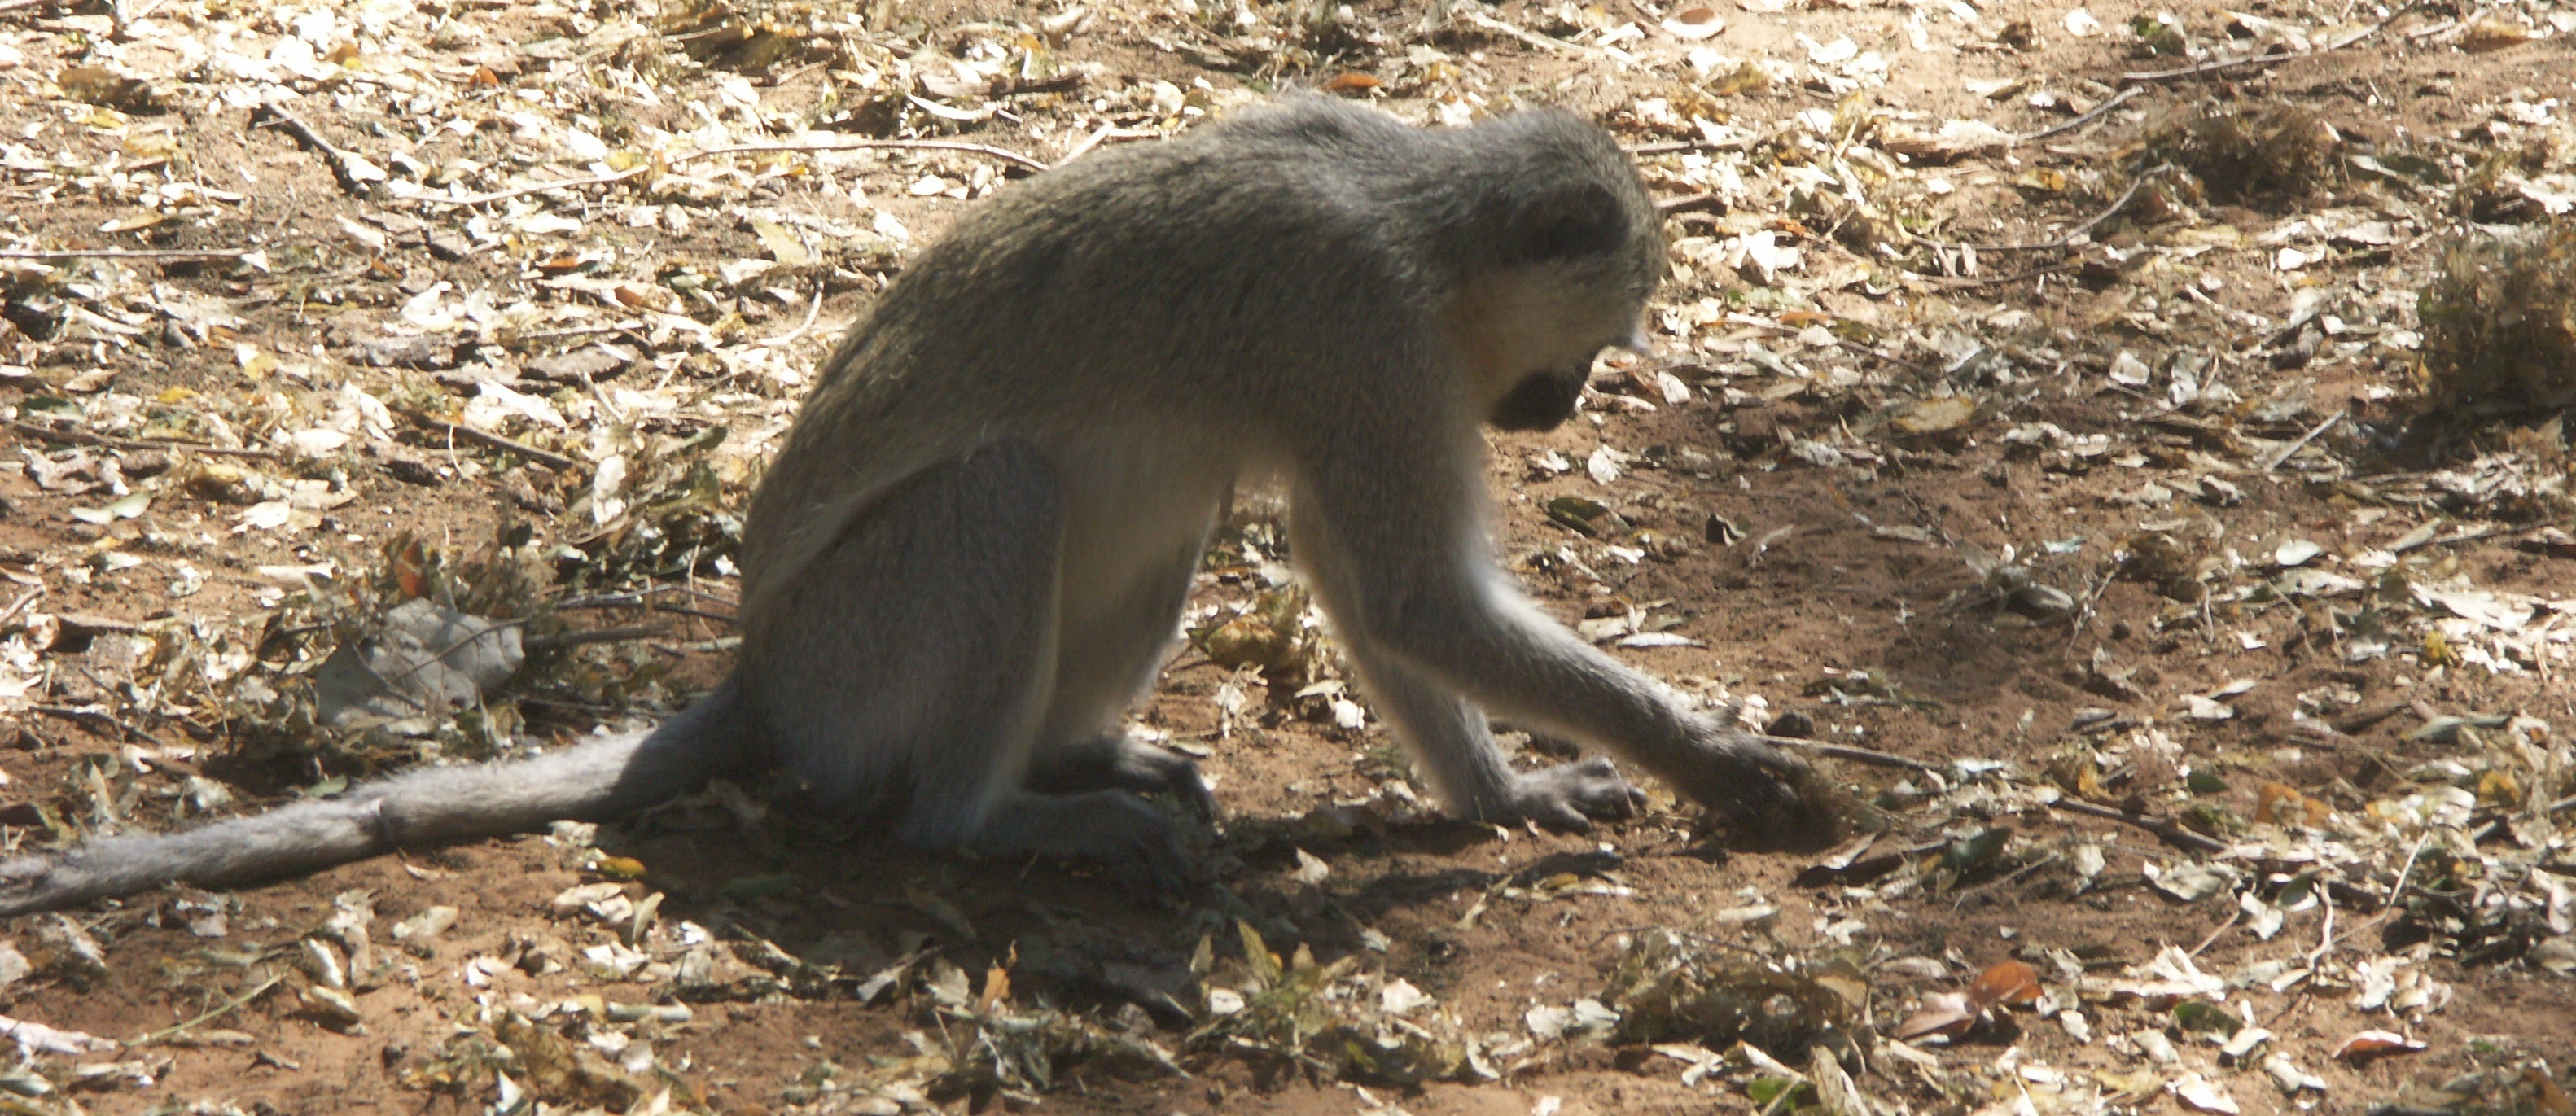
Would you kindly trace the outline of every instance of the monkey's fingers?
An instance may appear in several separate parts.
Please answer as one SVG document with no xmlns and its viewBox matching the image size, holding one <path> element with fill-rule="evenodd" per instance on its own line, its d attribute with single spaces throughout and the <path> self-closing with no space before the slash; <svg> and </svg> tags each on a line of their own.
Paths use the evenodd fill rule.
<svg viewBox="0 0 2576 1116">
<path fill-rule="evenodd" d="M 1201 820 L 1212 823 L 1216 817 L 1216 803 L 1196 761 L 1188 755 L 1132 740 L 1120 762 L 1121 768 L 1130 774 L 1120 785 L 1139 792 L 1161 791 L 1170 794 L 1183 803 Z"/>
<path fill-rule="evenodd" d="M 1140 794 L 1167 793 L 1186 804 L 1201 820 L 1213 822 L 1217 813 L 1214 798 L 1195 760 L 1187 755 L 1119 734 L 1047 755 L 1030 773 L 1031 788 L 1051 794 L 1072 794 L 1104 789 L 1122 789 Z"/>
<path fill-rule="evenodd" d="M 1596 758 L 1519 775 L 1513 794 L 1517 816 L 1561 831 L 1589 832 L 1593 820 L 1632 817 L 1644 804 L 1644 794 L 1622 777 L 1608 759 Z"/>
<path fill-rule="evenodd" d="M 1762 844 L 1797 849 L 1829 844 L 1840 832 L 1842 819 L 1841 795 L 1802 760 L 1736 730 L 1721 730 L 1709 741 L 1707 767 L 1683 789 L 1732 828 Z"/>
<path fill-rule="evenodd" d="M 1106 867 L 1130 894 L 1144 900 L 1183 895 L 1193 885 L 1192 861 L 1183 848 L 1178 830 L 1167 813 L 1126 791 L 1100 791 L 1074 795 L 1014 794 L 999 803 L 969 846 L 980 854 L 997 857 L 1037 856 L 1095 861 Z"/>
</svg>

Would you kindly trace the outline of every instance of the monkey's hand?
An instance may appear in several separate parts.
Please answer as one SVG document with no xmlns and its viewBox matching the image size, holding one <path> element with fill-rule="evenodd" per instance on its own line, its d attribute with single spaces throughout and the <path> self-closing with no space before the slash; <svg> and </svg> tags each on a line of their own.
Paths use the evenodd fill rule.
<svg viewBox="0 0 2576 1116">
<path fill-rule="evenodd" d="M 1621 818 L 1633 815 L 1645 804 L 1644 794 L 1619 775 L 1609 760 L 1596 758 L 1514 775 L 1506 791 L 1506 800 L 1500 809 L 1487 808 L 1478 820 L 1502 824 L 1528 820 L 1550 828 L 1578 832 L 1590 831 L 1594 818 Z"/>
<path fill-rule="evenodd" d="M 1693 753 L 1687 770 L 1658 772 L 1677 789 L 1749 838 L 1790 847 L 1818 846 L 1833 839 L 1841 823 L 1834 790 L 1803 761 L 1732 726 L 1704 719 L 1696 727 Z"/>
</svg>

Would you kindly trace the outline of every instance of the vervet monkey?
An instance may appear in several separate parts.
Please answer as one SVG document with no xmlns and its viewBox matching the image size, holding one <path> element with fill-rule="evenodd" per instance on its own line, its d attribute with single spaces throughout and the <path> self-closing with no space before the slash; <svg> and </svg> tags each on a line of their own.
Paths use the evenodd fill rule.
<svg viewBox="0 0 2576 1116">
<path fill-rule="evenodd" d="M 1811 830 L 1824 815 L 1801 763 L 1686 707 L 1540 613 L 1490 559 L 1481 425 L 1542 431 L 1573 415 L 1594 357 L 1607 346 L 1641 347 L 1642 311 L 1667 269 L 1658 217 L 1629 160 L 1603 130 L 1557 111 L 1524 111 L 1461 130 L 1417 130 L 1375 110 L 1304 97 L 1157 143 L 1101 151 L 1002 191 L 915 259 L 833 352 L 753 501 L 743 536 L 740 657 L 728 682 L 655 730 L 504 765 L 420 771 L 272 812 L 171 835 L 116 837 L 0 865 L 0 912 L 36 909 L 178 881 L 214 886 L 280 876 L 415 845 L 628 814 L 688 791 L 724 770 L 780 765 L 826 804 L 889 810 L 915 849 L 1095 858 L 1143 886 L 1177 888 L 1190 876 L 1171 821 L 1137 794 L 1165 790 L 1204 807 L 1210 796 L 1190 759 L 1124 735 L 1120 723 L 1163 663 L 1204 547 L 1239 483 L 1275 484 L 1289 497 L 1291 555 L 1327 613 L 1363 684 L 1448 812 L 1463 819 L 1575 829 L 1632 812 L 1643 797 L 1603 759 L 1519 773 L 1492 740 L 1485 712 L 1613 750 L 1738 824 L 1758 831 Z"/>
</svg>

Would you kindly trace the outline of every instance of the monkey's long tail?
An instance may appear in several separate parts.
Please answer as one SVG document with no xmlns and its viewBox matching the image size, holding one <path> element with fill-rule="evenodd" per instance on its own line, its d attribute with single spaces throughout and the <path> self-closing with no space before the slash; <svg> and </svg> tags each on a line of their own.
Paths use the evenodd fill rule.
<svg viewBox="0 0 2576 1116">
<path fill-rule="evenodd" d="M 747 751 L 738 747 L 744 719 L 737 681 L 731 679 L 652 731 L 589 741 L 563 751 L 517 762 L 416 771 L 351 789 L 345 794 L 180 832 L 106 838 L 62 851 L 0 862 L 0 915 L 54 909 L 92 899 L 125 895 L 173 882 L 225 886 L 279 878 L 379 855 L 400 848 L 522 832 L 559 820 L 604 820 L 649 807 L 694 789 Z"/>
</svg>

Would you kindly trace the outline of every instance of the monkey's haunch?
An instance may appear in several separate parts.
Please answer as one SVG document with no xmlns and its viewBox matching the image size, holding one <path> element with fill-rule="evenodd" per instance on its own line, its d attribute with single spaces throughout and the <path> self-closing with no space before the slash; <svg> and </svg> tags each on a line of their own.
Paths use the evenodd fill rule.
<svg viewBox="0 0 2576 1116">
<path fill-rule="evenodd" d="M 113 837 L 61 852 L 0 862 L 0 915 L 57 908 L 91 899 L 123 895 L 178 881 L 208 887 L 242 884 L 304 873 L 404 848 L 527 831 L 557 820 L 607 819 L 657 804 L 702 784 L 727 757 L 728 723 L 737 718 L 736 686 L 729 682 L 651 732 L 594 740 L 564 751 L 520 762 L 419 771 L 355 788 L 339 798 L 311 801 L 174 834 Z"/>
</svg>

